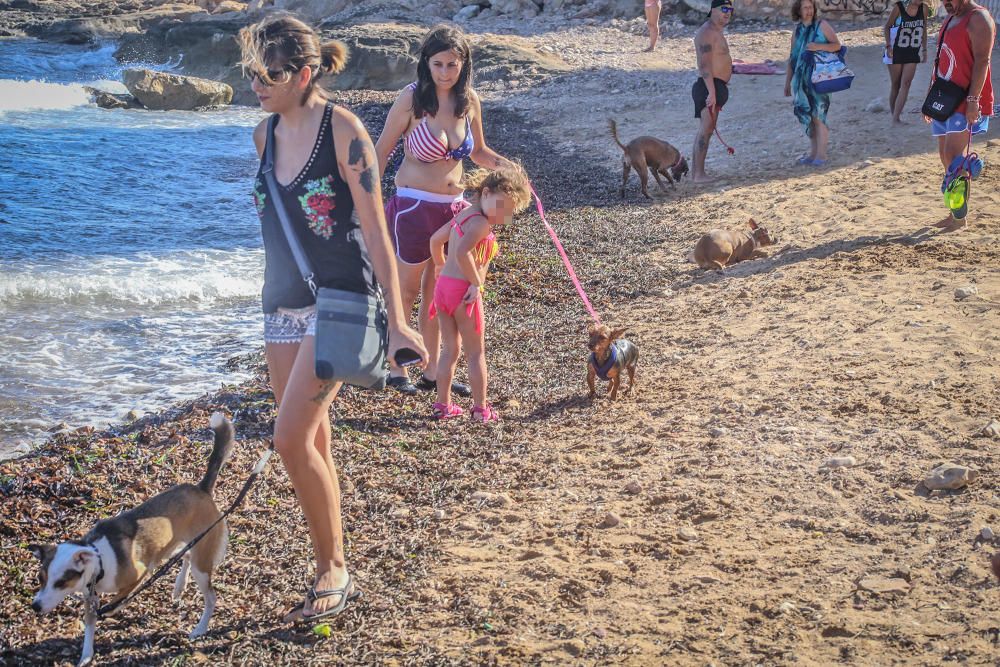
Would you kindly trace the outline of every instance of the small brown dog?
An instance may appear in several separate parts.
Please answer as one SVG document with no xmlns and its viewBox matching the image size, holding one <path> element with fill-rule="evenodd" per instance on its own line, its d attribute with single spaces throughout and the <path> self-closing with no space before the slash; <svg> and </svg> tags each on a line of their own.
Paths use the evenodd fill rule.
<svg viewBox="0 0 1000 667">
<path fill-rule="evenodd" d="M 647 168 L 651 172 L 662 190 L 667 190 L 660 176 L 661 174 L 667 178 L 672 188 L 689 169 L 687 162 L 678 150 L 670 144 L 650 136 L 641 136 L 634 139 L 624 146 L 619 139 L 615 121 L 609 118 L 608 124 L 612 137 L 624 153 L 622 160 L 623 168 L 623 178 L 620 193 L 623 199 L 630 169 L 634 168 L 640 179 L 642 194 L 652 200 L 647 190 Z"/>
<path fill-rule="evenodd" d="M 611 400 L 615 400 L 621 383 L 623 369 L 629 374 L 629 384 L 624 393 L 629 394 L 632 390 L 639 354 L 637 346 L 621 337 L 625 332 L 624 328 L 612 330 L 605 325 L 595 325 L 590 328 L 588 348 L 592 351 L 588 359 L 587 383 L 590 391 L 589 397 L 594 398 L 596 394 L 595 380 L 598 376 L 603 380 L 610 381 L 609 392 Z"/>
<path fill-rule="evenodd" d="M 727 230 L 713 230 L 700 238 L 690 258 L 703 269 L 723 269 L 727 266 L 762 255 L 758 249 L 777 243 L 777 238 L 770 235 L 767 229 L 751 219 L 748 223 L 748 230 L 731 231 Z"/>
</svg>

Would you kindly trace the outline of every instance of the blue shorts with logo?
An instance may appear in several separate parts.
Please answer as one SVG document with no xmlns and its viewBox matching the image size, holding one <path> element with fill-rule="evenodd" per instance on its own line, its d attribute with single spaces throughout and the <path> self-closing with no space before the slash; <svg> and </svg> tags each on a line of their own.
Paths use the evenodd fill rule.
<svg viewBox="0 0 1000 667">
<path fill-rule="evenodd" d="M 948 134 L 964 132 L 968 130 L 968 122 L 964 113 L 957 112 L 945 121 L 932 120 L 932 137 L 944 136 Z M 972 125 L 972 135 L 984 133 L 988 130 L 990 116 L 983 116 Z"/>
</svg>

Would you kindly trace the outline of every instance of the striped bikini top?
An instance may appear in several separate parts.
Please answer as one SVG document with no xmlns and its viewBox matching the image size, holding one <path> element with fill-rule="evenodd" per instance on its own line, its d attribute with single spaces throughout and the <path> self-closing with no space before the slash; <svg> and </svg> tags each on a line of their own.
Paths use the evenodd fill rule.
<svg viewBox="0 0 1000 667">
<path fill-rule="evenodd" d="M 459 146 L 453 149 L 449 149 L 448 145 L 440 140 L 438 136 L 432 132 L 428 126 L 427 119 L 428 117 L 426 113 L 419 123 L 405 138 L 405 144 L 408 152 L 421 162 L 428 163 L 448 159 L 460 161 L 470 156 L 475 146 L 474 140 L 472 135 L 470 119 L 466 116 L 466 127 L 465 138 Z M 407 87 L 415 92 L 417 83 L 413 82 Z"/>
<path fill-rule="evenodd" d="M 484 266 L 490 263 L 497 255 L 499 251 L 499 246 L 494 235 L 491 230 L 489 235 L 480 241 L 475 247 L 472 252 L 473 257 L 479 266 Z M 468 220 L 476 215 L 484 215 L 476 211 L 471 211 L 460 222 L 458 216 L 453 219 L 451 225 L 459 237 L 465 236 L 462 227 Z"/>
</svg>

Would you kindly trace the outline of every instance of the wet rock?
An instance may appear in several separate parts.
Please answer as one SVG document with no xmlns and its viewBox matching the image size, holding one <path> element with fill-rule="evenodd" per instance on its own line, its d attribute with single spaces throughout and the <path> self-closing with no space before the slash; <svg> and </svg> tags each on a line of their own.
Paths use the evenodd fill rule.
<svg viewBox="0 0 1000 667">
<path fill-rule="evenodd" d="M 693 541 L 698 539 L 698 533 L 693 528 L 686 526 L 679 528 L 678 535 L 679 538 L 685 541 Z"/>
<path fill-rule="evenodd" d="M 862 578 L 858 582 L 858 587 L 863 590 L 878 594 L 891 594 L 900 593 L 904 594 L 909 592 L 911 587 L 910 583 L 901 578 L 889 578 L 878 575 L 870 575 Z"/>
<path fill-rule="evenodd" d="M 955 300 L 960 301 L 967 299 L 978 294 L 978 288 L 974 285 L 960 287 L 955 289 L 954 294 Z"/>
<path fill-rule="evenodd" d="M 135 421 L 139 419 L 143 416 L 143 412 L 136 409 L 132 409 L 125 415 L 124 420 L 127 422 L 131 422 Z"/>
<path fill-rule="evenodd" d="M 617 515 L 613 513 L 609 512 L 598 525 L 599 528 L 613 528 L 617 526 L 622 522 L 621 518 Z"/>
<path fill-rule="evenodd" d="M 827 460 L 823 465 L 824 468 L 829 468 L 852 467 L 857 464 L 856 459 L 852 456 L 845 456 L 841 457 L 833 457 Z"/>
<path fill-rule="evenodd" d="M 924 486 L 929 490 L 958 489 L 966 486 L 978 478 L 980 472 L 971 468 L 951 463 L 945 463 L 933 469 L 923 482 Z"/>
<path fill-rule="evenodd" d="M 472 19 L 480 13 L 480 7 L 477 5 L 466 5 L 454 15 L 453 20 L 457 22 L 460 21 Z"/>
<path fill-rule="evenodd" d="M 229 104 L 233 96 L 233 89 L 227 84 L 194 77 L 182 76 L 145 69 L 133 69 L 123 72 L 123 80 L 132 95 L 148 109 L 159 110 L 193 110 L 197 108 Z"/>
<path fill-rule="evenodd" d="M 642 489 L 641 485 L 635 480 L 631 480 L 625 485 L 624 490 L 627 494 L 633 495 L 637 495 L 641 493 Z"/>
</svg>

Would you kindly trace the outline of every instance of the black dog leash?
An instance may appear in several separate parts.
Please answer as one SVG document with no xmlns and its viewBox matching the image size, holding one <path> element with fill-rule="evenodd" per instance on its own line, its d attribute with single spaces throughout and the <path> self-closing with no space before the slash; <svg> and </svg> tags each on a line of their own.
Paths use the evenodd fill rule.
<svg viewBox="0 0 1000 667">
<path fill-rule="evenodd" d="M 185 554 L 241 504 L 258 476 L 262 473 L 265 466 L 274 451 L 274 445 L 272 440 L 271 445 L 261 456 L 237 496 L 228 508 L 209 526 L 160 567 L 139 586 L 123 598 L 100 607 L 94 611 L 99 618 L 106 616 L 137 596 L 165 574 L 174 565 L 180 561 Z M 96 601 L 96 583 L 100 577 L 96 577 L 91 583 L 88 598 Z"/>
</svg>

